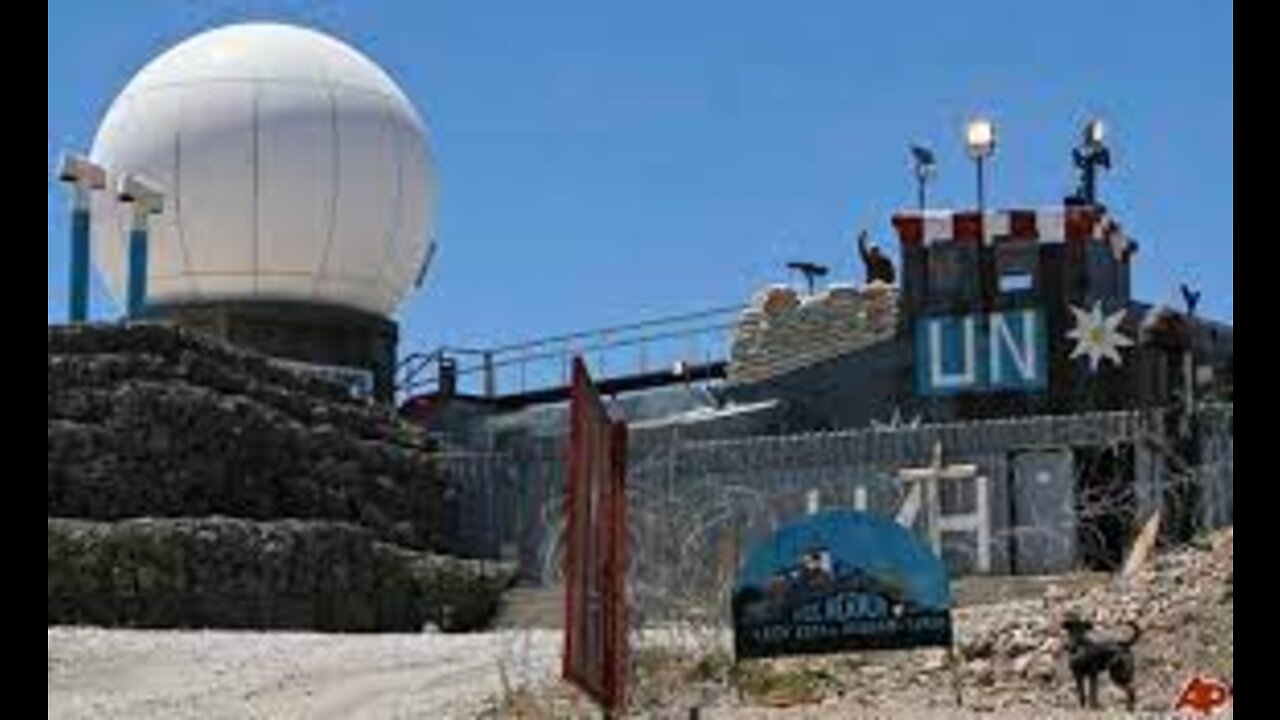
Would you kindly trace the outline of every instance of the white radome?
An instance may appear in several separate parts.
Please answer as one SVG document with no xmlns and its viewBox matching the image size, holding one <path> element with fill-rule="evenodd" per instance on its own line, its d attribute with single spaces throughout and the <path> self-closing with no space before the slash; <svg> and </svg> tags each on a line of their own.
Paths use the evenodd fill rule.
<svg viewBox="0 0 1280 720">
<path fill-rule="evenodd" d="M 91 155 L 114 176 L 136 172 L 157 183 L 166 193 L 164 212 L 152 218 L 147 302 L 165 304 L 217 301 L 303 301 L 342 306 L 385 316 L 392 314 L 430 261 L 437 183 L 423 123 L 405 95 L 381 69 L 351 47 L 315 31 L 286 25 L 254 23 L 228 26 L 199 34 L 166 51 L 143 68 L 115 99 L 98 129 Z M 130 211 L 107 193 L 94 194 L 93 250 L 97 265 L 116 299 L 124 296 Z"/>
</svg>

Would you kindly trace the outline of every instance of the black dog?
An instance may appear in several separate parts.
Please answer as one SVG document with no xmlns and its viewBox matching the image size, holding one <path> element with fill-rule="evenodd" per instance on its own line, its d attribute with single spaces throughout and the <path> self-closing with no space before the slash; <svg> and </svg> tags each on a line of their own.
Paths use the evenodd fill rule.
<svg viewBox="0 0 1280 720">
<path fill-rule="evenodd" d="M 1104 672 L 1108 673 L 1113 683 L 1124 690 L 1127 700 L 1127 708 L 1132 712 L 1136 702 L 1134 684 L 1135 666 L 1132 648 L 1142 634 L 1140 628 L 1133 622 L 1127 623 L 1132 632 L 1129 638 L 1121 641 L 1101 641 L 1090 638 L 1089 633 L 1093 628 L 1093 623 L 1072 614 L 1061 625 L 1068 635 L 1069 666 L 1076 684 L 1079 700 L 1082 707 L 1098 708 L 1098 676 Z M 1086 697 L 1086 680 L 1088 685 L 1088 692 Z"/>
</svg>

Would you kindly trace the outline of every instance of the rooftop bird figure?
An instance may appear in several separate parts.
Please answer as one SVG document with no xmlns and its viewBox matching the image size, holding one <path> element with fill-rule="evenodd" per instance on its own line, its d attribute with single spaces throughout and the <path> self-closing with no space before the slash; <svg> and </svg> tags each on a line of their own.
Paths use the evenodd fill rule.
<svg viewBox="0 0 1280 720">
<path fill-rule="evenodd" d="M 858 249 L 865 268 L 867 284 L 877 281 L 892 285 L 895 281 L 896 275 L 892 260 L 880 250 L 878 246 L 871 244 L 869 233 L 865 229 L 858 235 Z"/>
</svg>

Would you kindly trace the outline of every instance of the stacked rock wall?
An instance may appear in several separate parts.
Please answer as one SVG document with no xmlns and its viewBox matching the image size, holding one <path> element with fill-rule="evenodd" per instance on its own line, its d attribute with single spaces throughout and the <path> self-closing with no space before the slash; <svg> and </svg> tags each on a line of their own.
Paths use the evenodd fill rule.
<svg viewBox="0 0 1280 720">
<path fill-rule="evenodd" d="M 286 520 L 262 522 L 213 517 L 194 519 L 137 519 L 114 522 L 55 519 L 48 520 L 48 622 L 143 627 L 204 627 L 346 631 L 417 631 L 429 622 L 449 631 L 481 627 L 492 617 L 510 569 L 431 555 L 380 542 L 366 529 L 342 523 Z"/>
<path fill-rule="evenodd" d="M 340 388 L 293 373 L 264 358 L 192 332 L 161 325 L 49 327 L 48 416 L 49 621 L 162 626 L 305 627 L 320 629 L 405 629 L 432 620 L 457 626 L 457 617 L 481 623 L 483 601 L 445 611 L 444 592 L 433 589 L 442 576 L 413 569 L 438 565 L 427 552 L 438 546 L 443 490 L 425 439 L 386 407 L 348 397 Z M 462 597 L 481 587 L 496 600 L 501 574 L 474 577 Z M 465 577 L 479 566 L 461 565 L 448 577 Z"/>
<path fill-rule="evenodd" d="M 743 315 L 735 332 L 730 354 L 729 380 L 735 383 L 749 383 L 772 377 L 856 350 L 892 336 L 897 325 L 897 290 L 890 285 L 874 282 L 861 290 L 845 285 L 834 284 L 814 295 L 802 297 L 789 287 L 774 286 L 759 292 Z"/>
</svg>

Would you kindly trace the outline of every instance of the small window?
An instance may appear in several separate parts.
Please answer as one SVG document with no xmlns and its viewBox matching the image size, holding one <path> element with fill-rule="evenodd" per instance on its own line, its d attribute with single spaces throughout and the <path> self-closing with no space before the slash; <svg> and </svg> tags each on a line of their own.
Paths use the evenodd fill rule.
<svg viewBox="0 0 1280 720">
<path fill-rule="evenodd" d="M 1033 242 L 1009 242 L 997 244 L 996 259 L 999 292 L 1003 294 L 1020 293 L 1032 293 L 1035 289 L 1035 280 L 1038 267 L 1039 245 Z"/>
<path fill-rule="evenodd" d="M 1026 292 L 1034 289 L 1034 279 L 1032 275 L 1028 273 L 1006 273 L 999 276 L 999 291 L 1002 293 Z"/>
</svg>

